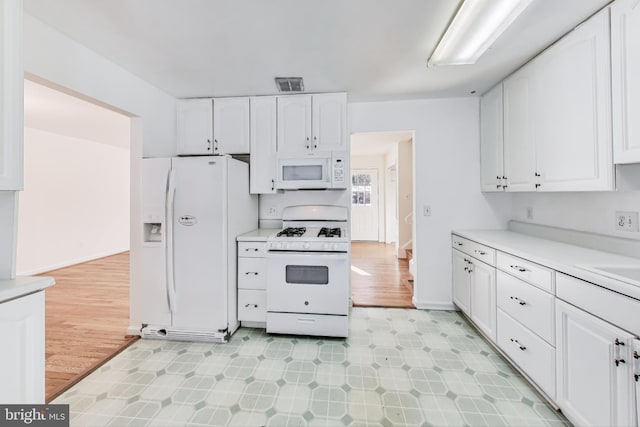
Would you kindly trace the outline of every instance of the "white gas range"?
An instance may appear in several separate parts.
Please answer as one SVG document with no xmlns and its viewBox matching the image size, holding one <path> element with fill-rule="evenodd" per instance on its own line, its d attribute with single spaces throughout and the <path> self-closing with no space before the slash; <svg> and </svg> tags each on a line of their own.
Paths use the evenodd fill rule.
<svg viewBox="0 0 640 427">
<path fill-rule="evenodd" d="M 313 205 L 315 206 L 296 206 L 285 208 L 283 212 L 283 230 L 271 236 L 267 241 L 267 333 L 275 333 L 345 337 L 348 333 L 348 317 L 350 298 L 350 244 L 348 236 L 348 211 L 346 207 Z"/>
</svg>

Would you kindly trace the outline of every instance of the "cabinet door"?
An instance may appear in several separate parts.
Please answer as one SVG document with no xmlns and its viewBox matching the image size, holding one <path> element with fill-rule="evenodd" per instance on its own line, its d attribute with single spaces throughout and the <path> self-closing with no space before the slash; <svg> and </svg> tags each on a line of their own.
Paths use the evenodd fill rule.
<svg viewBox="0 0 640 427">
<path fill-rule="evenodd" d="M 504 170 L 506 178 L 506 191 L 535 191 L 536 157 L 534 131 L 534 91 L 533 62 L 526 65 L 503 82 L 504 99 Z"/>
<path fill-rule="evenodd" d="M 633 425 L 633 401 L 634 393 L 631 372 L 631 335 L 573 306 L 558 300 L 556 304 L 556 329 L 557 403 L 564 413 L 575 425 L 588 426 L 622 426 Z"/>
<path fill-rule="evenodd" d="M 259 194 L 276 193 L 275 187 L 276 171 L 276 97 L 255 97 L 250 99 L 251 111 L 250 140 L 250 192 L 254 194 Z"/>
<path fill-rule="evenodd" d="M 250 144 L 249 131 L 249 117 L 250 113 L 249 98 L 218 98 L 213 100 L 213 118 L 214 154 L 244 154 L 249 153 Z"/>
<path fill-rule="evenodd" d="M 3 99 L 0 105 L 0 190 L 23 190 L 23 184 L 23 91 L 23 86 L 22 33 L 22 2 L 16 1 L 2 1 L 0 5 L 0 20 L 2 24 L 0 28 L 0 91 Z"/>
<path fill-rule="evenodd" d="M 346 94 L 324 94 L 312 96 L 312 148 L 315 150 L 331 151 L 344 150 L 346 145 L 346 109 L 347 105 L 346 98 Z"/>
<path fill-rule="evenodd" d="M 536 133 L 537 171 L 540 175 L 541 191 L 550 191 L 613 190 L 612 142 L 611 135 L 611 92 L 609 32 L 609 13 L 607 8 L 587 21 L 539 56 L 535 61 L 536 84 Z"/>
<path fill-rule="evenodd" d="M 496 269 L 480 261 L 472 260 L 471 270 L 470 297 L 470 304 L 471 318 L 479 329 L 483 331 L 494 343 L 496 339 Z"/>
<path fill-rule="evenodd" d="M 277 97 L 277 149 L 278 153 L 305 153 L 311 150 L 311 105 L 312 103 L 310 95 L 293 95 Z"/>
<path fill-rule="evenodd" d="M 210 99 L 187 99 L 177 101 L 177 134 L 178 155 L 208 154 L 213 154 L 213 101 Z"/>
<path fill-rule="evenodd" d="M 45 353 L 44 318 L 44 290 L 36 293 L 0 304 L 0 335 L 3 341 L 2 350 L 0 354 L 0 400 L 3 404 L 44 404 L 45 379 L 44 374 Z"/>
<path fill-rule="evenodd" d="M 611 5 L 611 50 L 613 117 L 614 163 L 640 163 L 640 123 L 637 119 L 640 115 L 640 0 L 618 0 Z"/>
<path fill-rule="evenodd" d="M 465 261 L 467 259 L 463 253 L 454 249 L 452 252 L 453 274 L 453 301 L 456 305 L 459 308 L 468 315 L 470 315 L 470 275 L 468 271 L 469 264 Z"/>
<path fill-rule="evenodd" d="M 480 153 L 481 175 L 481 191 L 488 192 L 503 191 L 502 181 L 503 171 L 503 87 L 502 82 L 483 95 L 480 101 Z"/>
</svg>

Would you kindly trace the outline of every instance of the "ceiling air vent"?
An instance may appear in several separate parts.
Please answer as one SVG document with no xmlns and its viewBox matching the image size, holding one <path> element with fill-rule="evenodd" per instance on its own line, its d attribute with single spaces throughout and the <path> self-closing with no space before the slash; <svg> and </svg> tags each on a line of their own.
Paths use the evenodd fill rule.
<svg viewBox="0 0 640 427">
<path fill-rule="evenodd" d="M 302 77 L 276 77 L 275 81 L 279 91 L 282 92 L 303 92 L 304 90 L 303 81 Z"/>
</svg>

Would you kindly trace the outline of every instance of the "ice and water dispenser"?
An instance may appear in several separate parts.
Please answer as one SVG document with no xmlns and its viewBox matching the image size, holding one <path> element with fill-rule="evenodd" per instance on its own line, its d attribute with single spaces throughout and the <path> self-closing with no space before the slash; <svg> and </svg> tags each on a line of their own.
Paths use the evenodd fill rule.
<svg viewBox="0 0 640 427">
<path fill-rule="evenodd" d="M 158 222 L 145 222 L 143 232 L 143 243 L 162 243 L 162 236 L 163 230 L 162 223 Z"/>
</svg>

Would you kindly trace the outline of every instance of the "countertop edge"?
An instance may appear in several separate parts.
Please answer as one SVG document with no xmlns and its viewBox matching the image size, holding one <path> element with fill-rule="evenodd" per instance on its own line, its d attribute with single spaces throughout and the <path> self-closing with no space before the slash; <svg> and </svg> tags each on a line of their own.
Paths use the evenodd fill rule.
<svg viewBox="0 0 640 427">
<path fill-rule="evenodd" d="M 55 281 L 53 277 L 43 276 L 19 276 L 14 279 L 4 279 L 0 280 L 0 303 L 6 302 L 13 299 L 19 298 L 38 291 L 43 290 L 55 284 Z"/>
<path fill-rule="evenodd" d="M 618 293 L 640 300 L 640 287 L 579 268 L 578 264 L 588 264 L 588 262 L 570 264 L 548 258 L 528 251 L 524 245 L 509 245 L 486 236 L 492 234 L 506 236 L 511 235 L 520 239 L 528 240 L 532 242 L 548 244 L 550 247 L 561 248 L 590 254 L 599 253 L 605 256 L 637 263 L 640 261 L 634 258 L 596 250 L 579 246 L 506 230 L 452 230 L 451 234 L 457 235 L 506 253 L 528 260 L 567 275 L 577 278 Z"/>
<path fill-rule="evenodd" d="M 281 229 L 277 228 L 259 228 L 237 236 L 236 239 L 238 242 L 247 241 L 266 241 L 269 237 Z"/>
</svg>

